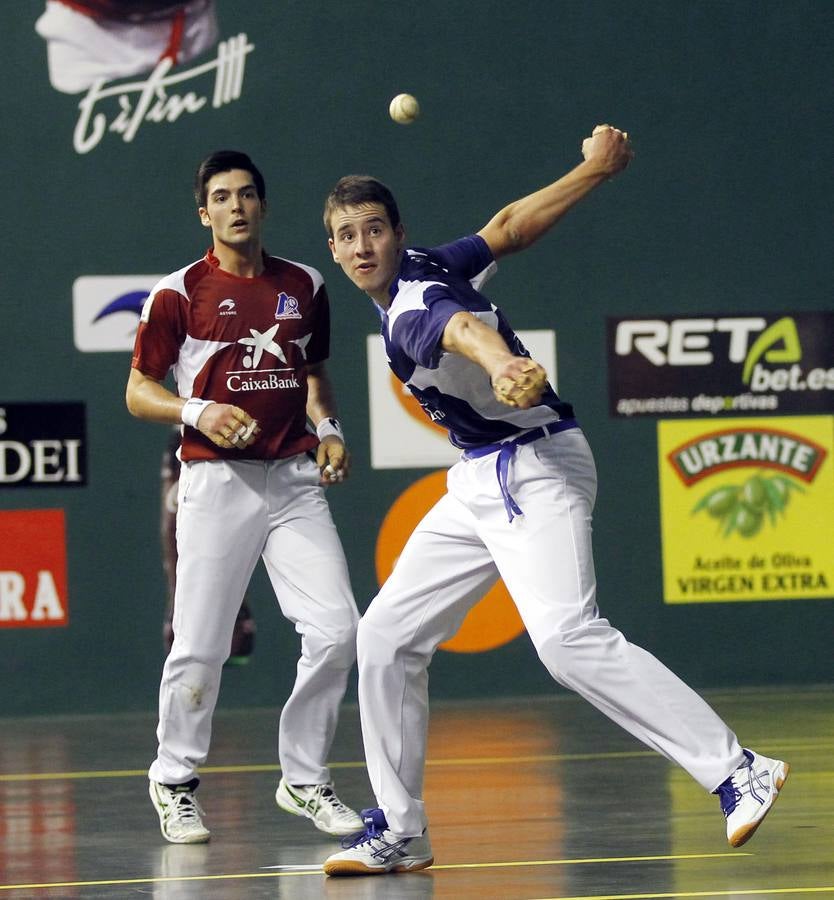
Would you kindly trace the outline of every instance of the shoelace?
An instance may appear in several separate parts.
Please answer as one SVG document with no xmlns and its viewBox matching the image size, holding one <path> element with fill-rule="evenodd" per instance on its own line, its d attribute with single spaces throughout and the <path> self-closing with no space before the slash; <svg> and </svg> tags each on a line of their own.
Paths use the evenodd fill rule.
<svg viewBox="0 0 834 900">
<path fill-rule="evenodd" d="M 171 814 L 184 824 L 189 824 L 200 823 L 200 815 L 204 813 L 195 797 L 190 792 L 183 792 L 179 793 L 175 792 L 173 797 Z"/>
<path fill-rule="evenodd" d="M 364 844 L 371 843 L 375 840 L 379 840 L 384 846 L 383 832 L 369 829 L 365 831 L 359 832 L 341 839 L 341 846 L 345 849 L 352 849 Z"/>
<path fill-rule="evenodd" d="M 760 803 L 764 802 L 771 789 L 765 777 L 766 771 L 756 771 L 751 760 L 750 765 L 741 767 L 716 790 L 725 816 L 732 814 L 738 804 L 746 793 Z M 764 796 L 759 795 L 760 790 Z"/>
<path fill-rule="evenodd" d="M 372 820 L 365 819 L 367 824 L 364 830 L 342 838 L 341 844 L 344 849 L 351 849 L 360 845 L 371 842 L 376 839 L 382 839 L 384 829 L 377 828 Z M 367 811 L 363 810 L 363 820 L 365 812 Z"/>
<path fill-rule="evenodd" d="M 331 785 L 325 784 L 317 786 L 316 791 L 316 798 L 320 801 L 326 801 L 331 808 L 339 814 L 350 814 L 351 812 L 335 793 Z"/>
<path fill-rule="evenodd" d="M 718 794 L 722 810 L 727 817 L 735 810 L 737 803 L 742 799 L 742 793 L 734 784 L 731 778 L 719 786 L 716 792 Z"/>
</svg>

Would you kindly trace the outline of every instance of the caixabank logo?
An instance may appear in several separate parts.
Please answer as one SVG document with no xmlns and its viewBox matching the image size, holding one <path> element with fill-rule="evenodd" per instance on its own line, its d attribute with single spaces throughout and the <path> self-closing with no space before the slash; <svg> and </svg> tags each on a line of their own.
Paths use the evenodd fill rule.
<svg viewBox="0 0 834 900">
<path fill-rule="evenodd" d="M 612 416 L 709 416 L 769 413 L 829 413 L 834 411 L 834 313 L 812 312 L 734 316 L 722 315 L 682 318 L 608 319 L 609 410 Z"/>
<path fill-rule="evenodd" d="M 831 551 L 832 511 L 834 507 L 834 473 L 831 456 L 834 439 L 834 416 L 726 419 L 717 429 L 714 420 L 667 421 L 658 423 L 658 443 L 664 583 L 664 598 L 667 603 L 694 603 L 722 601 L 826 598 L 834 597 L 834 556 Z"/>
</svg>

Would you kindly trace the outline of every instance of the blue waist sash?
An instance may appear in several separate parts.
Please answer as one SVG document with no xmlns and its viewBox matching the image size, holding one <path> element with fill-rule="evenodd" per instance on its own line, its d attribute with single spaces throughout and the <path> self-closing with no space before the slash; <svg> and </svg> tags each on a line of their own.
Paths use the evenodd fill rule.
<svg viewBox="0 0 834 900">
<path fill-rule="evenodd" d="M 541 438 L 561 432 L 578 426 L 576 419 L 566 419 L 552 422 L 523 433 L 517 437 L 501 442 L 494 443 L 468 449 L 463 452 L 463 458 L 468 459 L 481 458 L 497 451 L 496 468 L 496 474 L 510 524 L 515 516 L 521 516 L 523 512 L 510 493 L 508 485 L 509 468 L 517 447 L 533 442 Z"/>
</svg>

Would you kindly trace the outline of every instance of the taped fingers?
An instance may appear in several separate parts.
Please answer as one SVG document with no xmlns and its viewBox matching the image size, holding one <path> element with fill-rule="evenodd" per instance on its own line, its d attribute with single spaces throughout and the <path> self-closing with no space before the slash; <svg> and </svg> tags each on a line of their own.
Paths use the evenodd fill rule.
<svg viewBox="0 0 834 900">
<path fill-rule="evenodd" d="M 547 377 L 545 371 L 534 362 L 530 362 L 511 375 L 504 375 L 495 380 L 493 387 L 496 398 L 507 405 L 526 408 L 535 404 L 539 400 L 546 385 Z"/>
<path fill-rule="evenodd" d="M 611 132 L 627 141 L 629 137 L 627 132 L 609 124 L 602 124 L 595 126 L 592 132 L 592 137 L 604 132 Z"/>
<path fill-rule="evenodd" d="M 516 381 L 517 384 L 524 387 L 538 385 L 543 386 L 546 380 L 546 374 L 543 369 L 534 362 L 530 361 L 520 371 Z"/>
<path fill-rule="evenodd" d="M 258 426 L 257 420 L 252 419 L 248 425 L 246 426 L 241 435 L 241 440 L 245 442 L 249 440 L 252 436 Z"/>
<path fill-rule="evenodd" d="M 224 424 L 217 430 L 218 440 L 211 439 L 220 446 L 228 448 L 243 449 L 249 446 L 260 431 L 257 421 L 253 419 L 247 424 L 239 419 L 231 424 Z"/>
<path fill-rule="evenodd" d="M 228 439 L 230 443 L 238 449 L 243 449 L 247 447 L 252 443 L 257 426 L 257 422 L 253 420 L 247 425 L 242 423 L 238 424 Z"/>
<path fill-rule="evenodd" d="M 516 390 L 515 383 L 509 377 L 503 377 L 496 380 L 493 386 L 493 390 L 496 397 L 499 401 L 511 406 L 516 406 L 517 404 L 513 396 Z"/>
</svg>

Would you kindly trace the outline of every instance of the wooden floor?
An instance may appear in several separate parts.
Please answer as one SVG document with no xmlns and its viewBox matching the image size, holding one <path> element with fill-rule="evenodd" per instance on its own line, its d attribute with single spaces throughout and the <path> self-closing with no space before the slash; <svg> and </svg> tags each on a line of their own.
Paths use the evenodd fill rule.
<svg viewBox="0 0 834 900">
<path fill-rule="evenodd" d="M 708 699 L 748 746 L 790 761 L 793 771 L 775 807 L 753 840 L 736 852 L 727 847 L 719 803 L 682 772 L 644 748 L 573 695 L 543 699 L 433 705 L 426 793 L 436 865 L 423 873 L 343 879 L 325 878 L 319 866 L 339 845 L 304 821 L 279 811 L 272 800 L 279 773 L 274 761 L 274 711 L 262 710 L 217 714 L 210 764 L 203 768 L 200 795 L 213 836 L 209 845 L 175 846 L 163 841 L 147 792 L 146 768 L 154 749 L 154 718 L 144 715 L 0 720 L 0 900 L 104 899 L 202 900 L 428 898 L 499 900 L 756 897 L 834 896 L 834 690 L 816 689 L 708 693 Z M 372 805 L 362 754 L 356 708 L 346 706 L 333 753 L 333 771 L 341 798 L 358 808 Z"/>
</svg>

